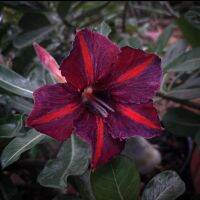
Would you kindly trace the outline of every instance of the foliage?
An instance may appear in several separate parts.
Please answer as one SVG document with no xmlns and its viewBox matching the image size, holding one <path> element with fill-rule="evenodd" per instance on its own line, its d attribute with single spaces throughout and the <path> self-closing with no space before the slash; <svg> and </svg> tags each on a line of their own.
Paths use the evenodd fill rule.
<svg viewBox="0 0 200 200">
<path fill-rule="evenodd" d="M 30 187 L 34 187 L 38 175 L 38 182 L 44 186 L 54 188 L 50 191 L 46 188 L 48 194 L 47 199 L 111 199 L 137 199 L 139 195 L 144 199 L 155 199 L 155 195 L 160 200 L 174 199 L 183 194 L 185 187 L 183 182 L 175 172 L 167 171 L 157 175 L 146 185 L 141 196 L 140 176 L 133 162 L 123 155 L 118 157 L 106 165 L 101 167 L 94 172 L 87 172 L 90 156 L 90 151 L 87 145 L 78 138 L 73 137 L 61 144 L 38 132 L 25 126 L 26 115 L 31 111 L 33 104 L 32 93 L 38 87 L 55 81 L 51 74 L 40 65 L 32 46 L 33 42 L 41 43 L 55 58 L 60 63 L 70 50 L 74 32 L 76 28 L 91 27 L 97 31 L 111 38 L 121 46 L 127 45 L 157 53 L 162 59 L 163 75 L 162 86 L 155 100 L 156 102 L 169 101 L 176 103 L 169 108 L 165 108 L 165 112 L 160 115 L 166 130 L 179 137 L 192 138 L 195 144 L 200 145 L 199 133 L 200 129 L 199 113 L 200 107 L 199 101 L 200 95 L 200 46 L 199 33 L 200 29 L 199 6 L 194 2 L 180 3 L 158 2 L 142 2 L 137 1 L 111 2 L 68 1 L 64 2 L 48 1 L 0 1 L 0 8 L 0 139 L 1 161 L 2 170 L 0 174 L 0 199 L 6 200 L 36 198 L 24 196 L 18 187 L 13 186 L 13 179 L 10 175 L 14 167 L 23 162 L 39 163 L 38 168 L 33 170 L 34 164 L 28 169 L 33 171 L 34 175 L 30 175 L 32 180 L 28 180 L 26 173 L 20 180 L 27 181 Z M 162 28 L 162 33 L 155 39 L 148 38 L 144 33 L 155 31 L 150 29 L 154 19 L 167 22 Z M 71 186 L 76 192 L 62 194 L 56 190 L 69 191 Z M 16 170 L 14 172 L 19 178 L 24 169 L 22 164 L 22 169 Z M 169 186 L 176 184 L 172 191 Z M 176 30 L 180 35 L 176 36 Z M 57 158 L 55 152 L 58 152 Z"/>
</svg>

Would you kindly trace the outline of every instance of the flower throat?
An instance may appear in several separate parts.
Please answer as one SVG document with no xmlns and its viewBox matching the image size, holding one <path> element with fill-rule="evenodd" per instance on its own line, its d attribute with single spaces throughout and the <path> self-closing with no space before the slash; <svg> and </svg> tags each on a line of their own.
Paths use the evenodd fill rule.
<svg viewBox="0 0 200 200">
<path fill-rule="evenodd" d="M 108 116 L 109 112 L 114 112 L 114 109 L 112 108 L 106 103 L 99 98 L 95 96 L 94 92 L 92 87 L 87 87 L 87 89 L 86 87 L 82 93 L 82 99 L 83 103 L 84 103 L 94 110 L 100 114 L 104 117 L 106 118 Z"/>
</svg>

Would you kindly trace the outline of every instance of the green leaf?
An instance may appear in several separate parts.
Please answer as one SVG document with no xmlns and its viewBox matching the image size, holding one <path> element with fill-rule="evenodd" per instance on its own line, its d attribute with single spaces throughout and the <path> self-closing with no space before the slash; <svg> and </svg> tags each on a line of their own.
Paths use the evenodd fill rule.
<svg viewBox="0 0 200 200">
<path fill-rule="evenodd" d="M 136 37 L 129 37 L 131 38 L 121 40 L 118 45 L 121 47 L 128 46 L 135 48 L 141 48 L 142 46 L 141 41 Z"/>
<path fill-rule="evenodd" d="M 33 71 L 32 69 L 28 76 L 29 81 L 32 83 L 32 87 L 35 89 L 36 89 L 46 84 L 45 77 L 47 69 L 46 71 L 45 68 L 40 65 L 37 65 L 39 66 L 33 68 Z M 40 76 L 37 75 L 40 74 Z"/>
<path fill-rule="evenodd" d="M 42 86 L 47 84 L 51 84 L 56 83 L 56 82 L 53 77 L 51 73 L 47 70 L 40 64 L 39 65 L 33 68 L 30 72 L 27 78 L 28 78 L 28 79 L 31 83 L 31 84 L 34 89 L 35 90 Z M 37 75 L 40 74 L 40 76 Z"/>
<path fill-rule="evenodd" d="M 106 36 L 107 36 L 111 33 L 111 29 L 109 25 L 105 22 L 104 21 L 95 28 L 97 32 L 98 32 Z"/>
<path fill-rule="evenodd" d="M 162 119 L 164 126 L 167 130 L 179 136 L 194 136 L 200 127 L 199 116 L 187 110 L 180 108 L 171 108 L 173 109 L 169 109 L 165 114 Z"/>
<path fill-rule="evenodd" d="M 168 92 L 167 95 L 170 96 L 175 97 L 181 99 L 189 100 L 196 99 L 200 97 L 200 88 L 189 88 L 187 89 L 174 89 Z"/>
<path fill-rule="evenodd" d="M 200 48 L 194 48 L 182 54 L 175 59 L 171 62 L 165 66 L 164 70 L 167 71 L 183 72 L 187 72 L 192 71 L 198 69 L 200 69 Z"/>
<path fill-rule="evenodd" d="M 200 76 L 199 78 L 197 73 L 193 74 L 195 75 L 189 76 L 189 77 L 185 82 L 175 88 L 178 89 L 187 89 L 192 88 L 190 89 L 195 88 L 200 88 Z"/>
<path fill-rule="evenodd" d="M 68 176 L 73 175 L 80 175 L 84 173 L 87 170 L 89 162 L 89 150 L 88 145 L 73 134 L 70 139 L 67 140 L 62 146 L 58 154 L 56 159 L 48 161 L 48 162 L 45 167 L 39 175 L 38 178 L 38 182 L 43 186 L 55 188 L 62 189 L 66 188 Z"/>
<path fill-rule="evenodd" d="M 119 156 L 111 162 L 101 167 L 91 174 L 91 181 L 92 187 L 96 200 L 135 200 L 137 199 L 140 187 L 140 178 L 135 166 L 133 162 L 129 159 L 125 157 Z"/>
<path fill-rule="evenodd" d="M 174 45 L 173 43 L 168 49 L 165 55 L 162 60 L 162 66 L 164 69 L 166 65 L 167 66 L 169 64 L 175 59 L 183 53 L 184 53 L 188 45 L 189 44 L 185 41 L 187 40 L 182 39 L 178 40 Z"/>
<path fill-rule="evenodd" d="M 17 137 L 12 140 L 4 149 L 1 156 L 1 162 L 2 168 L 4 168 L 11 164 L 19 159 L 22 153 L 32 148 L 36 145 L 41 142 L 45 139 L 46 135 L 41 134 L 33 129 L 31 129 L 22 137 Z"/>
<path fill-rule="evenodd" d="M 185 189 L 185 184 L 178 175 L 175 171 L 168 170 L 159 174 L 152 178 L 148 184 L 146 186 L 142 195 L 142 196 L 141 200 L 174 200 L 184 193 Z"/>
<path fill-rule="evenodd" d="M 41 42 L 42 40 L 46 39 L 46 36 L 54 30 L 54 26 L 45 26 L 47 27 L 43 27 L 29 32 L 23 33 L 19 35 L 13 40 L 13 44 L 15 47 L 20 49 L 33 44 L 33 43 L 37 41 L 37 42 Z"/>
<path fill-rule="evenodd" d="M 26 99 L 23 97 L 14 95 L 11 93 L 1 88 L 0 89 L 0 94 L 1 92 L 0 100 L 0 104 L 4 105 L 5 109 L 9 112 L 13 110 L 14 108 L 14 110 L 23 114 L 29 114 L 32 110 L 33 106 L 33 102 L 32 99 Z"/>
<path fill-rule="evenodd" d="M 10 69 L 7 68 L 1 65 L 0 66 L 0 87 L 1 87 L 6 90 L 16 94 L 19 95 L 30 98 L 32 98 L 32 88 L 28 80 L 18 74 Z"/>
<path fill-rule="evenodd" d="M 3 125 L 0 121 L 0 138 L 10 138 L 14 137 L 18 135 L 20 135 L 20 133 L 19 132 L 23 125 L 23 115 L 18 115 L 11 118 L 7 119 L 7 123 L 3 123 Z M 9 119 L 9 123 L 8 121 Z"/>
<path fill-rule="evenodd" d="M 173 27 L 174 27 L 173 25 L 169 25 L 163 32 L 159 37 L 156 43 L 156 47 L 155 50 L 157 53 L 162 53 L 163 50 L 167 44 L 168 41 L 171 36 L 173 31 Z"/>
<path fill-rule="evenodd" d="M 197 47 L 200 46 L 200 39 L 199 34 L 200 36 L 200 30 L 196 28 L 192 25 L 191 25 L 183 16 L 176 20 L 176 22 L 177 24 L 181 30 L 184 36 L 187 40 L 193 47 Z"/>
<path fill-rule="evenodd" d="M 10 107 L 15 109 L 16 110 L 21 112 L 25 114 L 29 114 L 32 111 L 33 107 L 33 103 L 29 102 L 29 101 L 24 99 L 24 98 L 16 96 L 12 96 L 8 99 L 8 103 Z"/>
</svg>

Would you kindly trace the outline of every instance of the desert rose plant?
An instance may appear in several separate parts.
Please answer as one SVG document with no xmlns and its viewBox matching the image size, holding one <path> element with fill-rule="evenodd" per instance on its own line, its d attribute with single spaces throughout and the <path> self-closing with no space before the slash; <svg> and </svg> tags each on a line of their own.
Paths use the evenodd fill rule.
<svg viewBox="0 0 200 200">
<path fill-rule="evenodd" d="M 13 2 L 1 1 L 0 6 L 0 148 L 1 153 L 0 188 L 0 199 L 5 200 L 39 200 L 43 199 L 58 200 L 68 199 L 75 200 L 169 200 L 181 199 L 194 200 L 199 199 L 199 159 L 200 155 L 199 146 L 199 74 L 199 33 L 198 6 L 190 7 L 199 3 L 189 2 L 158 2 L 134 2 L 128 1 L 116 3 L 112 2 L 26 2 Z"/>
<path fill-rule="evenodd" d="M 40 46 L 36 44 L 35 47 L 37 54 L 43 64 L 52 71 L 57 79 L 62 81 L 62 83 L 44 86 L 38 89 L 33 93 L 34 99 L 34 108 L 27 120 L 27 125 L 58 140 L 65 140 L 73 133 L 91 145 L 92 151 L 91 167 L 96 168 L 98 164 L 106 163 L 113 157 L 117 155 L 122 151 L 126 139 L 136 136 L 142 136 L 146 138 L 151 138 L 161 134 L 161 125 L 152 101 L 152 97 L 159 88 L 162 74 L 160 58 L 154 54 L 149 54 L 141 50 L 129 47 L 120 48 L 105 36 L 88 29 L 84 29 L 77 32 L 71 53 L 62 61 L 60 68 L 61 73 L 59 73 L 57 64 L 53 58 Z M 63 81 L 64 77 L 66 81 Z"/>
</svg>

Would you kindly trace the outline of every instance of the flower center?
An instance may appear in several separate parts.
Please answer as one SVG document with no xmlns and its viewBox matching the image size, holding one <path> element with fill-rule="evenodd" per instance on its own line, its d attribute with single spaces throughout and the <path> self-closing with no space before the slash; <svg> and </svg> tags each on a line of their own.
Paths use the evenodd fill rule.
<svg viewBox="0 0 200 200">
<path fill-rule="evenodd" d="M 97 112 L 103 116 L 103 117 L 107 117 L 109 113 L 110 112 L 114 112 L 114 109 L 112 108 L 106 103 L 98 97 L 97 98 L 94 92 L 94 89 L 91 87 L 87 87 L 87 89 L 86 87 L 82 93 L 82 100 L 85 105 L 91 110 Z"/>
</svg>

